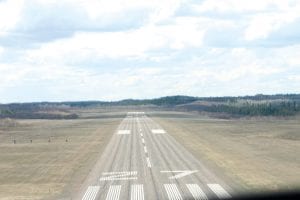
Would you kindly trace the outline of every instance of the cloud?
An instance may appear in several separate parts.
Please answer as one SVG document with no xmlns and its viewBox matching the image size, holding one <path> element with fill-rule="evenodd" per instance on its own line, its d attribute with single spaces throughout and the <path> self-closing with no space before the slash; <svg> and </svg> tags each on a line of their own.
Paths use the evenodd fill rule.
<svg viewBox="0 0 300 200">
<path fill-rule="evenodd" d="M 96 59 L 101 60 L 109 58 L 112 59 L 118 59 L 122 58 L 127 59 L 146 59 L 150 57 L 147 52 L 156 51 L 163 49 L 178 50 L 191 47 L 198 47 L 202 45 L 202 40 L 204 32 L 199 28 L 198 21 L 191 18 L 180 18 L 173 24 L 161 26 L 155 26 L 151 25 L 133 30 L 113 32 L 81 32 L 74 34 L 71 38 L 57 40 L 53 42 L 44 44 L 39 48 L 27 50 L 22 59 L 31 62 L 42 64 L 52 62 L 60 62 L 66 64 L 76 64 Z"/>
<path fill-rule="evenodd" d="M 217 1 L 219 0 L 206 0 L 199 4 L 194 6 L 194 9 L 198 11 L 199 12 L 208 12 L 212 11 L 218 14 L 219 13 L 240 14 L 251 14 L 261 12 L 277 11 L 282 10 L 289 10 L 292 6 L 293 8 L 296 1 L 292 0 L 283 1 L 279 0 L 253 0 L 249 1 L 231 0 Z"/>
<path fill-rule="evenodd" d="M 12 0 L 8 1 L 0 1 L 0 37 L 3 36 L 5 36 L 11 29 L 15 27 L 15 26 L 18 22 L 20 18 L 20 14 L 23 4 L 23 2 L 18 0 Z"/>
<path fill-rule="evenodd" d="M 291 23 L 295 21 L 295 20 L 300 17 L 296 14 L 294 13 L 286 13 L 280 14 L 276 13 L 273 13 L 269 14 L 258 14 L 253 17 L 252 18 L 248 27 L 246 28 L 245 33 L 245 39 L 248 40 L 263 39 L 268 38 L 268 36 L 274 32 L 284 30 L 286 25 Z"/>
<path fill-rule="evenodd" d="M 0 27 L 5 34 L 0 38 L 0 44 L 7 46 L 14 46 L 27 48 L 32 46 L 35 47 L 38 43 L 49 42 L 57 39 L 70 37 L 77 32 L 109 32 L 134 29 L 141 26 L 148 18 L 149 12 L 148 8 L 140 7 L 129 7 L 126 9 L 115 9 L 111 12 L 106 11 L 102 13 L 103 9 L 97 9 L 99 14 L 95 14 L 90 5 L 94 4 L 87 4 L 81 1 L 41 1 L 29 0 L 22 6 L 17 7 L 8 3 L 1 3 L 9 5 L 2 5 L 3 10 L 8 10 L 3 14 L 2 12 L 3 19 L 13 19 L 11 20 L 4 20 L 0 23 Z M 111 4 L 111 8 L 119 7 Z M 95 7 L 99 8 L 102 4 Z"/>
<path fill-rule="evenodd" d="M 50 0 L 41 1 L 33 0 L 26 1 L 18 0 L 0 1 L 0 19 L 12 19 L 0 21 L 0 102 L 54 100 L 88 100 L 92 99 L 113 100 L 128 98 L 145 98 L 181 94 L 199 96 L 241 95 L 263 93 L 299 92 L 300 84 L 298 80 L 300 60 L 299 30 L 300 8 L 299 1 L 264 0 L 254 1 L 226 0 L 222 1 L 214 0 L 177 0 L 173 1 L 163 0 L 144 1 L 136 0 L 87 1 L 75 0 L 54 1 Z"/>
<path fill-rule="evenodd" d="M 110 100 L 116 100 L 126 98 L 148 98 L 169 95 L 182 94 L 200 96 L 233 95 L 238 95 L 255 94 L 261 92 L 275 93 L 280 91 L 289 92 L 295 92 L 300 85 L 296 78 L 290 78 L 294 74 L 299 74 L 299 69 L 297 72 L 297 66 L 291 67 L 286 67 L 286 62 L 295 56 L 287 58 L 280 62 L 280 59 L 273 63 L 274 58 L 284 52 L 289 55 L 289 49 L 276 50 L 269 52 L 267 57 L 261 55 L 259 52 L 264 50 L 252 50 L 245 48 L 233 48 L 230 52 L 226 49 L 212 48 L 202 52 L 202 56 L 197 56 L 199 52 L 189 52 L 190 57 L 174 61 L 174 58 L 171 57 L 164 61 L 165 63 L 175 62 L 177 66 L 167 67 L 162 63 L 152 63 L 157 66 L 147 67 L 143 66 L 143 63 L 136 67 L 129 66 L 115 69 L 103 68 L 85 68 L 73 66 L 38 64 L 23 65 L 22 63 L 11 65 L 11 69 L 2 64 L 0 70 L 1 90 L 2 102 L 11 101 L 34 101 L 50 100 L 54 101 L 69 100 L 89 100 L 93 99 Z M 22 89 L 22 93 L 18 92 Z"/>
<path fill-rule="evenodd" d="M 268 35 L 267 39 L 260 41 L 261 44 L 265 46 L 292 46 L 300 43 L 300 36 L 299 38 L 300 32 L 300 17 L 291 22 L 283 24 L 279 29 L 273 31 Z"/>
<path fill-rule="evenodd" d="M 299 2 L 291 0 L 292 1 L 268 0 L 249 1 L 227 0 L 222 1 L 212 0 L 206 0 L 200 2 L 181 6 L 176 12 L 176 16 L 195 16 L 209 20 L 211 23 L 205 27 L 206 31 L 205 44 L 222 47 L 222 45 L 227 46 L 229 42 L 233 46 L 257 46 L 272 47 L 273 45 L 278 46 L 294 44 L 299 42 L 297 27 L 299 19 L 300 7 Z M 225 22 L 228 24 L 232 24 L 231 27 L 225 27 L 221 25 Z"/>
<path fill-rule="evenodd" d="M 0 58 L 1 56 L 1 55 L 4 51 L 4 47 L 1 47 L 0 45 Z"/>
</svg>

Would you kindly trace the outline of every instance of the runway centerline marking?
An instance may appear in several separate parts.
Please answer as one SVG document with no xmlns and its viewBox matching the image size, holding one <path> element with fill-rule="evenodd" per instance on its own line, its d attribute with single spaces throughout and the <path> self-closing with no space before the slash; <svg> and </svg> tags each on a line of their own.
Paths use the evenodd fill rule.
<svg viewBox="0 0 300 200">
<path fill-rule="evenodd" d="M 145 153 L 148 153 L 147 148 L 145 145 L 144 148 Z"/>
<path fill-rule="evenodd" d="M 150 158 L 148 157 L 146 157 L 147 164 L 148 168 L 151 168 L 152 166 L 150 160 Z"/>
<path fill-rule="evenodd" d="M 194 173 L 198 172 L 198 170 L 192 170 L 194 171 L 190 170 L 178 170 L 174 171 L 161 171 L 161 173 L 176 173 L 178 174 L 169 177 L 169 179 L 178 179 Z"/>
<path fill-rule="evenodd" d="M 105 175 L 98 180 L 102 181 L 119 180 L 133 180 L 137 179 L 137 171 L 125 171 L 121 172 L 105 172 L 101 174 L 103 175 Z"/>
<path fill-rule="evenodd" d="M 95 199 L 100 188 L 99 186 L 89 186 L 86 191 L 82 199 L 83 200 L 93 200 Z"/>
<path fill-rule="evenodd" d="M 111 185 L 107 194 L 106 200 L 119 200 L 121 189 L 121 185 Z"/>
<path fill-rule="evenodd" d="M 143 137 L 142 139 L 142 143 L 145 144 L 145 141 Z"/>
<path fill-rule="evenodd" d="M 223 199 L 227 198 L 231 198 L 231 196 L 221 185 L 217 184 L 207 184 L 207 186 L 219 197 L 217 198 Z"/>
</svg>

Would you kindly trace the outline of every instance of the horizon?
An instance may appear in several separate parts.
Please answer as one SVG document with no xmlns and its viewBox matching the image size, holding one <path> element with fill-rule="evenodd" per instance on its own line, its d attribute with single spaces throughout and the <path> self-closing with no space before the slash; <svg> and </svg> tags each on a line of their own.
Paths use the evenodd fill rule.
<svg viewBox="0 0 300 200">
<path fill-rule="evenodd" d="M 10 102 L 4 103 L 0 102 L 0 105 L 13 104 L 27 104 L 34 103 L 32 104 L 39 103 L 60 103 L 79 102 L 92 102 L 111 103 L 120 102 L 128 100 L 139 101 L 148 100 L 152 100 L 170 97 L 182 97 L 197 98 L 201 99 L 202 98 L 208 98 L 206 99 L 213 98 L 236 98 L 253 97 L 262 95 L 263 96 L 269 96 L 292 95 L 300 95 L 300 93 L 277 93 L 275 94 L 258 94 L 252 95 L 234 96 L 193 96 L 181 95 L 177 95 L 163 96 L 150 98 L 138 99 L 129 98 L 111 101 L 107 101 L 99 99 L 100 100 L 75 100 L 67 101 L 69 100 L 63 101 L 37 101 L 19 102 Z"/>
<path fill-rule="evenodd" d="M 130 0 L 125 2 L 121 0 L 103 1 L 92 0 L 86 1 L 76 0 L 46 1 L 30 0 L 2 0 L 0 4 L 0 103 L 4 104 L 12 102 L 45 102 L 90 101 L 97 99 L 96 101 L 118 101 L 130 98 L 135 99 L 149 99 L 182 94 L 188 96 L 202 97 L 241 96 L 261 94 L 300 94 L 300 1 L 263 0 L 249 1 L 225 0 L 221 2 L 216 0 L 176 0 L 171 2 L 167 0 L 156 0 L 152 1 Z"/>
</svg>

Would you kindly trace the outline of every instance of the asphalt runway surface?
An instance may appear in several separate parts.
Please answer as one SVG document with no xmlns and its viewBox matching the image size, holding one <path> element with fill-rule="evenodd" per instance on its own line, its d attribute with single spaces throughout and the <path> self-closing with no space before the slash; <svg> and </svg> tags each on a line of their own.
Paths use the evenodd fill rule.
<svg viewBox="0 0 300 200">
<path fill-rule="evenodd" d="M 120 199 L 124 200 L 165 199 L 175 200 L 188 199 L 218 199 L 231 198 L 232 194 L 232 190 L 228 184 L 216 176 L 211 170 L 206 167 L 189 152 L 166 131 L 144 113 L 142 112 L 129 112 L 121 123 L 109 142 L 100 158 L 82 186 L 78 194 L 75 199 L 88 200 L 116 200 Z"/>
</svg>

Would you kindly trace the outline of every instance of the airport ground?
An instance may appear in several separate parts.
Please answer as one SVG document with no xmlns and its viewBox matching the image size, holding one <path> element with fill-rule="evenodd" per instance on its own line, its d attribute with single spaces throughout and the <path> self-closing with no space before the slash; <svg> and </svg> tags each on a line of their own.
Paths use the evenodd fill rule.
<svg viewBox="0 0 300 200">
<path fill-rule="evenodd" d="M 16 120 L 7 126 L 1 125 L 0 130 L 0 193 L 1 199 L 71 199 L 73 194 L 77 192 L 93 169 L 96 163 L 126 115 L 126 112 L 103 113 L 93 109 L 88 111 L 80 111 L 81 118 L 74 120 Z M 193 114 L 173 112 L 148 112 L 147 115 L 164 129 L 171 136 L 196 158 L 231 186 L 236 193 L 265 191 L 269 190 L 296 189 L 300 187 L 300 161 L 299 157 L 300 151 L 300 119 L 241 119 L 227 120 L 213 119 Z"/>
</svg>

